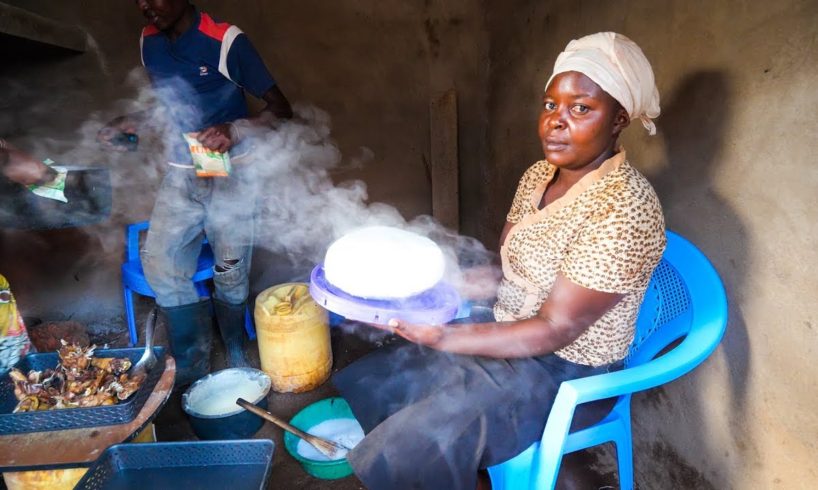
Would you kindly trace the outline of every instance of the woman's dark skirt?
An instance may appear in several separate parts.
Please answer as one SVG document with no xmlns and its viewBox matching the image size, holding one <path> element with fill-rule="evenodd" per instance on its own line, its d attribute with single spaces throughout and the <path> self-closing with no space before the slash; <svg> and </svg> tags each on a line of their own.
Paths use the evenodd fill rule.
<svg viewBox="0 0 818 490">
<path fill-rule="evenodd" d="M 566 361 L 552 354 L 538 357 L 518 359 L 498 359 L 450 354 L 403 342 L 382 348 L 358 361 L 334 375 L 332 382 L 348 402 L 367 436 L 347 457 L 356 474 L 367 487 L 372 490 L 389 489 L 475 489 L 478 469 L 498 464 L 512 458 L 541 438 L 546 420 L 561 381 L 599 374 L 621 368 L 622 363 L 600 367 L 585 366 Z M 583 418 L 584 427 L 602 418 L 613 405 L 611 400 L 593 407 L 580 407 L 575 418 Z"/>
</svg>

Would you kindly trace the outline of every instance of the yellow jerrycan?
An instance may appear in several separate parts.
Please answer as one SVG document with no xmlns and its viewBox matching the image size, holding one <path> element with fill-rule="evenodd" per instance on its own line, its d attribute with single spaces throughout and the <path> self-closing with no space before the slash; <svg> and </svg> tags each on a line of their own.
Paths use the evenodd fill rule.
<svg viewBox="0 0 818 490">
<path fill-rule="evenodd" d="M 309 293 L 308 285 L 304 283 L 287 283 L 268 288 L 260 293 L 256 299 L 254 314 L 261 365 L 261 369 L 270 376 L 273 390 L 284 393 L 289 392 L 299 393 L 314 389 L 326 381 L 330 373 L 332 362 L 328 313 L 312 299 Z"/>
</svg>

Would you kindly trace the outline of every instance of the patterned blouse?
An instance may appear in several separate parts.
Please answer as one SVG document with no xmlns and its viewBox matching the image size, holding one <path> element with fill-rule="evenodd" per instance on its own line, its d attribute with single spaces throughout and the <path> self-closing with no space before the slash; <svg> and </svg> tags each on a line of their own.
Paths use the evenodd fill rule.
<svg viewBox="0 0 818 490">
<path fill-rule="evenodd" d="M 598 366 L 624 359 L 633 338 L 638 311 L 653 270 L 660 260 L 666 244 L 664 219 L 660 203 L 650 183 L 627 162 L 624 150 L 620 152 L 572 186 L 563 196 L 539 210 L 539 204 L 547 185 L 557 169 L 545 161 L 537 162 L 527 170 L 521 179 L 507 219 L 513 226 L 507 235 L 501 254 L 504 277 L 500 285 L 494 311 L 496 321 L 514 321 L 534 316 L 547 297 L 559 272 L 576 284 L 592 290 L 624 294 L 623 298 L 571 344 L 556 352 L 559 357 L 578 364 Z"/>
</svg>

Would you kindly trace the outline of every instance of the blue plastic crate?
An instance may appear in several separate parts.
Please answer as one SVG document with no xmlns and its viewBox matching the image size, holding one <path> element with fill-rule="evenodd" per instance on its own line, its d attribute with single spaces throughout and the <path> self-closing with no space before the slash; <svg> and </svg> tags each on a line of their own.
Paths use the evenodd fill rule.
<svg viewBox="0 0 818 490">
<path fill-rule="evenodd" d="M 257 490 L 266 488 L 270 473 L 274 448 L 273 440 L 254 440 L 164 442 L 158 443 L 119 444 L 109 447 L 76 485 L 75 490 L 180 489 L 223 490 Z"/>
<path fill-rule="evenodd" d="M 161 376 L 165 368 L 165 352 L 163 347 L 153 347 L 159 363 L 150 371 L 146 380 L 130 398 L 115 405 L 98 407 L 72 408 L 66 409 L 12 413 L 18 401 L 14 395 L 14 385 L 8 373 L 0 377 L 0 435 L 60 430 L 99 426 L 115 425 L 127 423 L 136 418 Z M 34 370 L 54 369 L 60 361 L 57 352 L 29 354 L 14 366 L 24 373 Z M 124 349 L 105 349 L 95 351 L 94 357 L 106 357 L 129 358 L 135 364 L 144 352 L 144 348 L 126 348 Z"/>
</svg>

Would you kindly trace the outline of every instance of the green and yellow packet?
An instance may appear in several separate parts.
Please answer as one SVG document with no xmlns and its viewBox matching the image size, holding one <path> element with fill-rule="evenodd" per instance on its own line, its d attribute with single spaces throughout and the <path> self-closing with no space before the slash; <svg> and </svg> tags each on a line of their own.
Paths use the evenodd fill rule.
<svg viewBox="0 0 818 490">
<path fill-rule="evenodd" d="M 67 203 L 68 201 L 65 195 L 65 183 L 68 170 L 64 167 L 52 165 L 56 162 L 50 159 L 47 159 L 42 162 L 49 166 L 57 172 L 57 176 L 50 182 L 41 185 L 33 184 L 28 186 L 28 189 L 35 194 L 42 197 Z"/>
<path fill-rule="evenodd" d="M 231 169 L 229 154 L 214 151 L 206 148 L 197 140 L 194 133 L 185 133 L 183 135 L 188 144 L 192 158 L 197 177 L 226 177 L 230 175 Z"/>
</svg>

